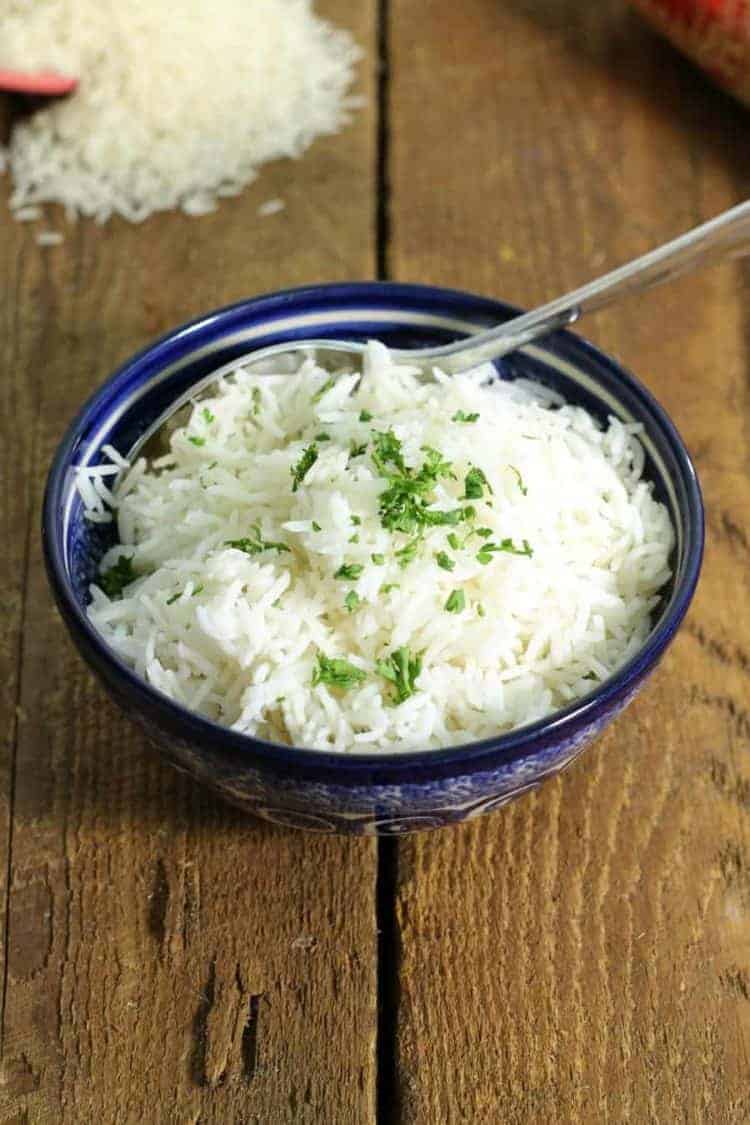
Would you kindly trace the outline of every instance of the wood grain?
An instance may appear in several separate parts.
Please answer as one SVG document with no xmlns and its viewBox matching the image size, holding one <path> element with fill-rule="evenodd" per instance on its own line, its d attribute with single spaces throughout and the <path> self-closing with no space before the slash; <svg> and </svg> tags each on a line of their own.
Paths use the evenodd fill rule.
<svg viewBox="0 0 750 1125">
<path fill-rule="evenodd" d="M 200 221 L 166 214 L 137 227 L 115 221 L 100 229 L 87 221 L 68 228 L 55 209 L 45 209 L 47 225 L 65 232 L 64 246 L 43 250 L 34 244 L 33 230 L 0 213 L 3 482 L 2 630 L 0 691 L 5 723 L 0 779 L 7 810 L 0 818 L 0 836 L 10 852 L 0 1117 L 3 1123 L 129 1123 L 370 1122 L 374 1114 L 376 1004 L 375 849 L 373 842 L 320 838 L 262 827 L 226 809 L 160 763 L 134 728 L 106 701 L 67 642 L 45 587 L 37 532 L 43 473 L 65 424 L 83 399 L 126 355 L 190 315 L 254 293 L 302 283 L 372 275 L 375 258 L 374 2 L 331 0 L 326 11 L 352 29 L 369 54 L 361 79 L 369 104 L 341 136 L 318 142 L 303 160 L 270 166 L 244 194 Z M 277 195 L 286 201 L 285 213 L 258 219 L 258 204 Z"/>
<path fill-rule="evenodd" d="M 642 375 L 676 419 L 697 459 L 708 504 L 709 536 L 704 576 L 689 622 L 645 693 L 570 773 L 504 811 L 467 827 L 400 841 L 397 864 L 397 1055 L 395 1099 L 403 1122 L 744 1122 L 750 1119 L 748 1052 L 750 1045 L 750 500 L 747 275 L 725 266 L 624 305 L 587 323 L 584 330 Z M 390 261 L 393 277 L 462 286 L 528 305 L 554 296 L 745 197 L 750 181 L 748 117 L 613 0 L 593 5 L 571 0 L 467 0 L 463 5 L 392 0 L 390 27 Z"/>
</svg>

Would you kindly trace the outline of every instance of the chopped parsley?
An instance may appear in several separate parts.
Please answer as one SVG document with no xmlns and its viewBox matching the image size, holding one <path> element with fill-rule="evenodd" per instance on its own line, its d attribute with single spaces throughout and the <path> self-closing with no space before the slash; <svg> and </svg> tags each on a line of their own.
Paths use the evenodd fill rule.
<svg viewBox="0 0 750 1125">
<path fill-rule="evenodd" d="M 486 613 L 485 609 L 482 603 L 477 603 L 476 608 L 477 615 L 481 618 L 485 617 Z"/>
<path fill-rule="evenodd" d="M 344 601 L 347 610 L 350 614 L 357 608 L 360 603 L 360 599 L 358 594 L 352 590 L 347 595 Z"/>
<path fill-rule="evenodd" d="M 178 591 L 167 599 L 166 604 L 167 606 L 171 605 L 181 597 L 183 591 Z M 191 596 L 194 597 L 203 591 L 204 587 L 202 583 L 196 587 L 192 592 Z"/>
<path fill-rule="evenodd" d="M 452 417 L 452 421 L 462 423 L 473 423 L 477 422 L 480 416 L 478 412 L 466 413 L 462 410 L 458 410 Z"/>
<path fill-rule="evenodd" d="M 373 416 L 369 411 L 363 409 L 360 411 L 359 418 L 359 422 L 366 423 L 372 420 Z"/>
<path fill-rule="evenodd" d="M 316 435 L 314 440 L 317 442 L 326 442 L 331 440 L 330 434 L 326 432 L 321 432 Z"/>
<path fill-rule="evenodd" d="M 377 434 L 372 459 L 378 473 L 388 481 L 388 485 L 381 494 L 379 512 L 382 525 L 388 530 L 411 534 L 427 526 L 455 525 L 466 519 L 468 510 L 459 508 L 448 511 L 430 509 L 431 494 L 438 480 L 443 477 L 453 476 L 451 464 L 444 460 L 440 452 L 430 447 L 422 447 L 426 456 L 419 470 L 415 471 L 405 465 L 400 442 L 392 431 Z"/>
<path fill-rule="evenodd" d="M 452 549 L 456 550 L 460 549 L 461 544 L 456 532 L 452 532 L 447 535 L 447 540 Z"/>
<path fill-rule="evenodd" d="M 342 564 L 334 574 L 335 579 L 355 580 L 360 577 L 365 567 L 360 564 Z"/>
<path fill-rule="evenodd" d="M 395 690 L 393 700 L 395 704 L 400 704 L 413 695 L 416 690 L 416 682 L 422 670 L 422 654 L 412 655 L 408 647 L 404 646 L 392 652 L 385 660 L 376 660 L 376 672 L 394 685 Z"/>
<path fill-rule="evenodd" d="M 359 534 L 356 533 L 349 537 L 348 542 L 348 543 L 357 544 L 359 541 Z"/>
<path fill-rule="evenodd" d="M 445 551 L 439 551 L 435 556 L 438 566 L 447 571 L 452 571 L 455 567 L 455 562 Z"/>
<path fill-rule="evenodd" d="M 514 465 L 509 465 L 508 467 L 515 476 L 517 481 L 520 492 L 525 497 L 528 493 L 528 489 L 525 485 L 520 471 Z"/>
<path fill-rule="evenodd" d="M 293 480 L 292 491 L 296 492 L 306 475 L 318 459 L 319 453 L 316 445 L 313 443 L 304 449 L 298 462 L 290 469 Z"/>
<path fill-rule="evenodd" d="M 381 566 L 385 565 L 385 558 L 383 554 L 377 553 L 371 554 L 371 559 L 374 565 Z"/>
<path fill-rule="evenodd" d="M 252 391 L 253 413 L 256 417 L 260 413 L 261 403 L 261 393 L 260 388 L 256 386 Z"/>
<path fill-rule="evenodd" d="M 198 436 L 192 435 L 188 437 L 188 441 L 194 445 L 198 447 L 205 445 L 205 438 Z"/>
<path fill-rule="evenodd" d="M 334 385 L 334 380 L 332 377 L 327 379 L 318 391 L 313 395 L 312 402 L 317 404 L 322 398 Z"/>
<path fill-rule="evenodd" d="M 201 413 L 203 418 L 205 422 L 209 425 L 215 421 L 215 416 L 208 408 L 204 408 Z"/>
<path fill-rule="evenodd" d="M 386 466 L 391 463 L 400 473 L 404 474 L 408 473 L 403 457 L 401 441 L 397 438 L 392 429 L 387 432 L 374 432 L 374 449 L 372 455 L 372 459 L 380 475 L 387 477 L 389 472 Z"/>
<path fill-rule="evenodd" d="M 400 588 L 400 583 L 389 583 L 382 586 L 382 593 L 387 594 L 392 590 Z"/>
<path fill-rule="evenodd" d="M 456 478 L 452 470 L 452 464 L 444 460 L 442 454 L 431 446 L 421 446 L 422 451 L 427 455 L 419 472 L 419 479 L 432 484 L 436 483 L 438 479 L 445 477 Z"/>
<path fill-rule="evenodd" d="M 395 557 L 397 558 L 399 567 L 403 569 L 411 563 L 416 556 L 420 542 L 420 537 L 418 536 L 408 542 L 401 548 L 395 552 Z"/>
<path fill-rule="evenodd" d="M 463 611 L 466 603 L 465 598 L 465 594 L 462 589 L 456 588 L 451 593 L 445 603 L 444 608 L 449 613 L 457 614 Z"/>
<path fill-rule="evenodd" d="M 361 518 L 357 515 L 351 515 L 351 523 L 355 526 L 360 526 L 362 522 Z"/>
<path fill-rule="evenodd" d="M 345 691 L 362 683 L 366 678 L 366 673 L 345 659 L 341 658 L 329 658 L 319 652 L 317 658 L 318 664 L 313 673 L 312 686 L 316 686 L 321 683 L 340 688 Z"/>
<path fill-rule="evenodd" d="M 419 521 L 426 526 L 455 526 L 462 522 L 475 517 L 475 509 L 468 507 L 448 510 L 435 510 L 427 508 L 422 508 L 419 513 Z"/>
<path fill-rule="evenodd" d="M 311 527 L 314 532 L 320 532 L 322 529 L 320 525 L 315 521 L 313 519 Z"/>
<path fill-rule="evenodd" d="M 255 555 L 267 550 L 275 550 L 279 553 L 290 552 L 290 548 L 283 542 L 267 541 L 262 538 L 260 525 L 256 523 L 251 526 L 251 536 L 238 539 L 225 541 L 225 545 L 241 551 L 249 555 Z"/>
<path fill-rule="evenodd" d="M 484 494 L 484 487 L 492 494 L 492 489 L 483 471 L 477 467 L 472 467 L 466 475 L 464 483 L 465 487 L 464 499 L 481 499 Z"/>
<path fill-rule="evenodd" d="M 138 576 L 132 565 L 132 560 L 130 556 L 121 555 L 115 564 L 99 576 L 98 584 L 107 596 L 111 598 L 121 594 L 124 588 L 135 580 Z"/>
<path fill-rule="evenodd" d="M 350 445 L 349 456 L 351 460 L 364 454 L 368 447 L 366 442 L 362 444 L 358 444 L 352 441 Z"/>
<path fill-rule="evenodd" d="M 511 538 L 505 538 L 498 544 L 491 542 L 485 542 L 480 549 L 476 556 L 479 562 L 483 565 L 487 565 L 492 559 L 493 554 L 498 553 L 507 553 L 520 556 L 528 557 L 532 557 L 533 551 L 528 541 L 524 538 L 522 547 L 516 547 Z"/>
</svg>

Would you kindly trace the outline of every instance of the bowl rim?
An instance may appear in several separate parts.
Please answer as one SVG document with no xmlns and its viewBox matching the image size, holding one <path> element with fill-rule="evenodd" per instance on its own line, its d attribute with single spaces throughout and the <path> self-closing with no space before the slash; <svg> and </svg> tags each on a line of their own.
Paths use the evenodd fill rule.
<svg viewBox="0 0 750 1125">
<path fill-rule="evenodd" d="M 259 294 L 201 314 L 167 331 L 129 357 L 93 391 L 69 423 L 57 447 L 48 472 L 42 508 L 41 530 L 45 564 L 52 591 L 64 617 L 103 663 L 107 683 L 125 680 L 128 693 L 143 697 L 171 729 L 192 727 L 188 737 L 200 740 L 204 754 L 228 754 L 248 766 L 260 764 L 272 770 L 291 773 L 365 771 L 375 773 L 429 772 L 458 763 L 472 773 L 491 760 L 508 764 L 519 761 L 550 742 L 574 735 L 635 690 L 669 645 L 689 608 L 700 574 L 705 540 L 705 515 L 698 475 L 682 438 L 667 412 L 636 376 L 606 352 L 570 330 L 557 331 L 537 346 L 578 364 L 587 359 L 610 370 L 622 382 L 657 423 L 676 460 L 686 492 L 692 541 L 685 557 L 682 576 L 673 593 L 671 607 L 652 630 L 642 648 L 614 674 L 587 695 L 533 723 L 487 738 L 433 749 L 401 751 L 336 751 L 285 745 L 232 730 L 186 708 L 146 682 L 112 651 L 91 623 L 77 600 L 55 536 L 57 498 L 61 495 L 79 433 L 91 412 L 102 406 L 115 387 L 187 336 L 216 328 L 236 314 L 269 311 L 314 298 L 355 298 L 362 301 L 379 295 L 411 300 L 470 303 L 500 319 L 522 311 L 506 302 L 454 288 L 390 281 L 353 281 L 300 286 Z"/>
</svg>

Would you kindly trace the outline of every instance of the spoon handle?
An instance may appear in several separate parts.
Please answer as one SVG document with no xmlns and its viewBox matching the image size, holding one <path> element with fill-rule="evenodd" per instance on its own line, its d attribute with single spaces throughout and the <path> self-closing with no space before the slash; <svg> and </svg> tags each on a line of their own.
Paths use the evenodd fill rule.
<svg viewBox="0 0 750 1125">
<path fill-rule="evenodd" d="M 471 338 L 429 350 L 429 356 L 450 372 L 465 370 L 481 362 L 496 359 L 540 337 L 572 324 L 585 314 L 605 307 L 623 296 L 643 291 L 671 280 L 688 271 L 726 256 L 739 256 L 750 252 L 750 202 L 744 202 L 665 244 L 581 287 L 539 308 Z M 409 352 L 409 359 L 419 359 L 419 352 Z"/>
</svg>

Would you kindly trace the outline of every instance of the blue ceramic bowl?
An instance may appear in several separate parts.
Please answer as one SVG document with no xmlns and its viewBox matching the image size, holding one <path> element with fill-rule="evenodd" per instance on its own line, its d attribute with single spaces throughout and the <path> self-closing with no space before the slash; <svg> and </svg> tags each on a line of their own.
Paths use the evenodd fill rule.
<svg viewBox="0 0 750 1125">
<path fill-rule="evenodd" d="M 395 834 L 462 821 L 499 807 L 564 768 L 630 701 L 654 669 L 684 617 L 696 585 L 702 557 L 704 525 L 701 497 L 694 469 L 675 427 L 645 388 L 615 362 L 576 336 L 562 332 L 497 364 L 502 378 L 529 377 L 543 381 L 602 419 L 609 414 L 644 423 L 648 475 L 671 512 L 677 535 L 671 580 L 649 638 L 637 656 L 591 694 L 546 719 L 504 735 L 455 748 L 398 754 L 336 754 L 271 744 L 230 731 L 189 712 L 143 682 L 109 650 L 86 619 L 87 589 L 114 529 L 86 522 L 74 485 L 73 466 L 99 463 L 106 442 L 125 454 L 151 421 L 195 380 L 255 348 L 313 337 L 378 338 L 397 348 L 443 343 L 517 315 L 510 306 L 461 292 L 410 285 L 362 282 L 300 289 L 247 301 L 208 315 L 168 334 L 124 365 L 89 399 L 64 436 L 49 473 L 43 513 L 43 537 L 49 578 L 58 606 L 79 650 L 116 701 L 136 720 L 173 764 L 253 814 L 283 825 L 326 832 Z"/>
</svg>

